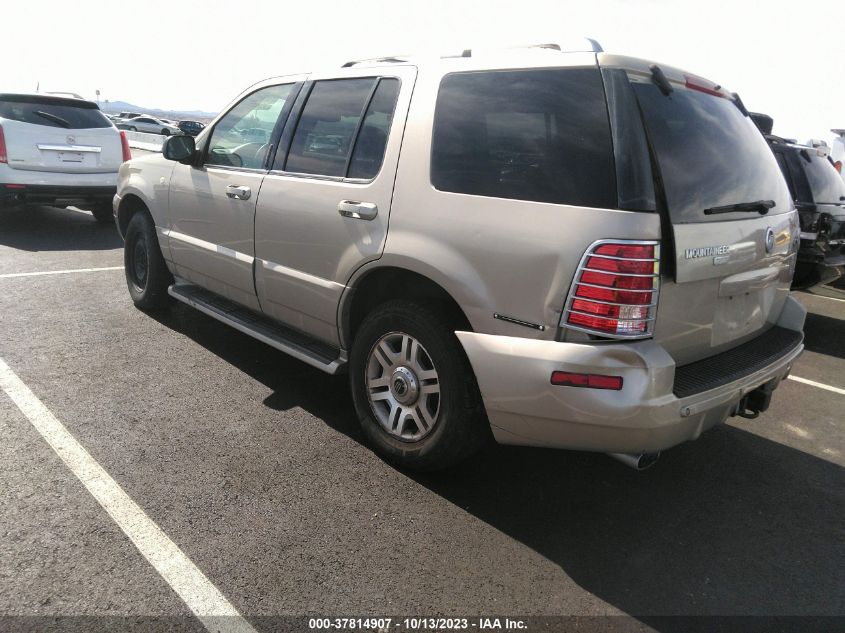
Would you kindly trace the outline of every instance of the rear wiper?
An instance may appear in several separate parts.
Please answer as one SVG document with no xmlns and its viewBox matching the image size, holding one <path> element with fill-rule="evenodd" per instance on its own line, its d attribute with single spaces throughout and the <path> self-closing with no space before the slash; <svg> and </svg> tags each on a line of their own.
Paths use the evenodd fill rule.
<svg viewBox="0 0 845 633">
<path fill-rule="evenodd" d="M 652 76 L 652 81 L 659 89 L 664 96 L 667 96 L 673 92 L 673 88 L 671 84 L 660 67 L 655 64 L 648 66 Z"/>
<path fill-rule="evenodd" d="M 36 114 L 57 124 L 62 127 L 67 128 L 71 127 L 70 123 L 65 119 L 56 115 L 47 112 L 41 111 L 35 111 L 35 115 Z"/>
<path fill-rule="evenodd" d="M 773 208 L 777 204 L 772 200 L 759 200 L 750 202 L 738 203 L 730 205 L 708 208 L 704 210 L 704 215 L 710 215 L 737 212 L 757 212 L 763 215 L 767 213 L 769 209 Z"/>
</svg>

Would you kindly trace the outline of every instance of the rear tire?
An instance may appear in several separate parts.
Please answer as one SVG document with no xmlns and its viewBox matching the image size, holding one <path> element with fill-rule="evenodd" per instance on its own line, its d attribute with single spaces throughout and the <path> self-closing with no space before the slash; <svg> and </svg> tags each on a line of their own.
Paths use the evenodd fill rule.
<svg viewBox="0 0 845 633">
<path fill-rule="evenodd" d="M 134 214 L 127 227 L 124 250 L 125 273 L 129 292 L 136 307 L 143 310 L 156 310 L 166 307 L 171 300 L 167 292 L 168 286 L 174 282 L 162 256 L 152 219 L 145 211 L 139 211 Z"/>
<path fill-rule="evenodd" d="M 114 224 L 114 217 L 112 207 L 109 203 L 109 205 L 102 205 L 92 208 L 91 211 L 97 222 L 103 224 Z"/>
<path fill-rule="evenodd" d="M 126 129 L 129 131 L 136 132 L 137 130 L 137 128 L 132 126 L 130 126 Z"/>
<path fill-rule="evenodd" d="M 350 380 L 354 404 L 364 433 L 376 451 L 387 460 L 399 466 L 420 471 L 445 469 L 467 458 L 484 444 L 490 434 L 472 369 L 448 320 L 428 305 L 406 300 L 394 300 L 379 306 L 366 317 L 355 336 L 349 364 Z"/>
</svg>

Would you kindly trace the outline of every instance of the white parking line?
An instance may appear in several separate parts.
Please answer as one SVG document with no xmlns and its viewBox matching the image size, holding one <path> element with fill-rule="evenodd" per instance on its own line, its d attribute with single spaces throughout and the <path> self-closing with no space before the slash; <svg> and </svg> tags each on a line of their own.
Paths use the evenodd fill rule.
<svg viewBox="0 0 845 633">
<path fill-rule="evenodd" d="M 835 387 L 803 378 L 796 376 L 790 375 L 788 378 L 791 380 L 801 383 L 809 385 L 822 389 L 836 393 L 841 395 L 845 395 L 845 389 Z"/>
<path fill-rule="evenodd" d="M 0 274 L 0 279 L 5 278 L 27 277 L 34 276 L 54 275 L 105 271 L 118 270 L 123 270 L 124 266 L 115 266 L 113 267 L 87 268 L 79 269 L 72 269 L 49 271 L 18 273 L 10 273 Z"/>
<path fill-rule="evenodd" d="M 0 386 L 69 468 L 160 575 L 165 580 L 209 631 L 231 633 L 256 633 L 253 628 L 234 607 L 179 548 L 144 512 L 76 440 L 64 426 L 9 367 L 0 357 Z"/>
<path fill-rule="evenodd" d="M 817 298 L 830 300 L 840 302 L 844 302 L 845 304 L 845 299 L 835 298 L 837 297 L 831 297 L 824 295 L 813 293 L 806 293 L 813 297 Z"/>
</svg>

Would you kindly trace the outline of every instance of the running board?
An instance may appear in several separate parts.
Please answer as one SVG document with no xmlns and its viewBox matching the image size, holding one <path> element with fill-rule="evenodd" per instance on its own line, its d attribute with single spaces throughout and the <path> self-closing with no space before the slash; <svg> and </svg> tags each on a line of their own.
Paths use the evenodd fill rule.
<svg viewBox="0 0 845 633">
<path fill-rule="evenodd" d="M 176 299 L 256 339 L 329 374 L 336 374 L 344 370 L 347 360 L 345 352 L 283 325 L 263 315 L 212 292 L 190 283 L 178 282 L 168 287 L 168 293 Z"/>
</svg>

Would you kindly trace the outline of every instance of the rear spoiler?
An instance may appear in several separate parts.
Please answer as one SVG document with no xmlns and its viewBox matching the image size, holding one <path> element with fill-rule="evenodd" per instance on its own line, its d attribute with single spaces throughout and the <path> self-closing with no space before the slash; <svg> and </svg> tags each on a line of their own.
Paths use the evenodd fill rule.
<svg viewBox="0 0 845 633">
<path fill-rule="evenodd" d="M 845 138 L 845 129 L 831 129 L 831 132 L 841 137 Z"/>
<path fill-rule="evenodd" d="M 749 112 L 749 116 L 763 135 L 771 135 L 773 128 L 773 119 L 771 116 L 761 113 L 753 112 Z"/>
</svg>

